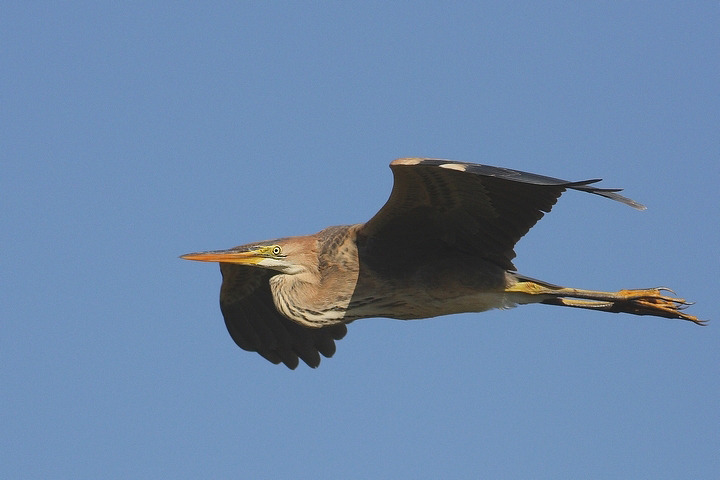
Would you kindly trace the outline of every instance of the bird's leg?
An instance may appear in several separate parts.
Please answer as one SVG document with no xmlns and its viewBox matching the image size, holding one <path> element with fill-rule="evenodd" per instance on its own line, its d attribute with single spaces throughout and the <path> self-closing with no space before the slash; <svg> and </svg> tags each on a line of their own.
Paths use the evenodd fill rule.
<svg viewBox="0 0 720 480">
<path fill-rule="evenodd" d="M 664 294 L 664 292 L 675 293 L 667 287 L 644 289 L 621 290 L 617 292 L 607 292 L 560 287 L 538 283 L 528 280 L 520 280 L 519 282 L 505 289 L 506 292 L 543 296 L 539 303 L 620 313 L 629 313 L 637 315 L 649 315 L 674 319 L 681 319 L 705 326 L 706 322 L 681 311 L 692 303 Z"/>
</svg>

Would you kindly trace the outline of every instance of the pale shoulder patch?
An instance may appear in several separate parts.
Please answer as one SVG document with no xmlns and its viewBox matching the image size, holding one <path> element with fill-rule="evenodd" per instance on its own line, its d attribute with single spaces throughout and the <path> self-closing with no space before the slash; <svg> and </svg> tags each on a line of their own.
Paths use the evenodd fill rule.
<svg viewBox="0 0 720 480">
<path fill-rule="evenodd" d="M 409 157 L 407 158 L 398 158 L 391 162 L 391 165 L 415 165 L 420 164 L 423 160 L 422 158 L 414 157 Z"/>
<path fill-rule="evenodd" d="M 447 169 L 455 170 L 463 172 L 467 170 L 467 165 L 455 163 L 445 163 L 447 164 L 443 164 L 439 165 L 439 167 Z"/>
</svg>

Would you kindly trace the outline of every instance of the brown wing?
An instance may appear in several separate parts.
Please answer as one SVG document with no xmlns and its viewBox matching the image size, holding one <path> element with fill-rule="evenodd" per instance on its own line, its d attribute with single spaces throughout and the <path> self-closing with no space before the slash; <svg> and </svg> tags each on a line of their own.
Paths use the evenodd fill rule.
<svg viewBox="0 0 720 480">
<path fill-rule="evenodd" d="M 329 358 L 335 353 L 335 341 L 344 337 L 348 328 L 343 324 L 320 328 L 306 328 L 288 319 L 278 312 L 273 301 L 268 279 L 275 273 L 264 269 L 233 264 L 221 263 L 220 267 L 223 278 L 220 297 L 220 304 L 227 328 L 231 336 L 241 349 L 256 352 L 276 365 L 281 362 L 291 369 L 295 369 L 301 359 L 312 368 L 317 367 L 320 363 L 320 354 Z"/>
<path fill-rule="evenodd" d="M 606 189 L 589 186 L 599 179 L 574 182 L 503 168 L 437 159 L 404 158 L 393 161 L 390 165 L 394 175 L 394 186 L 389 200 L 375 216 L 358 231 L 359 241 L 367 248 L 373 249 L 375 256 L 383 257 L 382 252 L 391 252 L 402 255 L 402 249 L 421 251 L 428 248 L 454 248 L 486 259 L 506 269 L 513 270 L 514 244 L 554 205 L 561 194 L 569 188 L 599 195 L 621 202 L 638 209 L 646 207 L 616 193 L 619 189 Z"/>
</svg>

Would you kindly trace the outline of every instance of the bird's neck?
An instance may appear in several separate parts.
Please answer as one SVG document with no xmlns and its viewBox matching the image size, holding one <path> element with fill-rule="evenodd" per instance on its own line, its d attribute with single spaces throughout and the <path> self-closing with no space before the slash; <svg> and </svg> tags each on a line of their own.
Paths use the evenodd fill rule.
<svg viewBox="0 0 720 480">
<path fill-rule="evenodd" d="M 346 322 L 346 314 L 352 299 L 358 279 L 359 265 L 357 247 L 355 243 L 355 232 L 358 226 L 339 226 L 325 229 L 314 236 L 315 241 L 313 258 L 308 258 L 303 262 L 304 267 L 300 272 L 293 274 L 279 274 L 272 277 L 270 283 L 276 307 L 283 315 L 300 324 L 310 327 L 318 327 Z"/>
</svg>

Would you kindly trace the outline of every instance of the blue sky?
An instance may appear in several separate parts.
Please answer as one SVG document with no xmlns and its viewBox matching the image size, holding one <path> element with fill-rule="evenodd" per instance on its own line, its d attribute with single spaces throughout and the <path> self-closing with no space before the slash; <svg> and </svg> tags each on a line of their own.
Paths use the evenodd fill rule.
<svg viewBox="0 0 720 480">
<path fill-rule="evenodd" d="M 213 3 L 26 2 L 0 5 L 0 246 L 0 475 L 8 478 L 710 478 L 720 473 L 720 305 L 716 272 L 720 270 L 719 13 L 718 2 L 545 3 L 277 2 Z M 571 192 L 518 244 L 516 264 L 522 273 L 566 286 L 607 290 L 668 285 L 695 304 L 691 312 L 712 322 L 705 328 L 679 321 L 536 306 L 407 322 L 373 318 L 353 323 L 334 356 L 315 370 L 301 366 L 294 372 L 237 348 L 225 330 L 218 304 L 218 266 L 178 260 L 178 255 L 365 221 L 386 201 L 393 182 L 387 163 L 403 156 L 431 156 L 498 165 L 574 180 L 599 177 L 649 208 L 644 213 L 595 196 Z"/>
</svg>

